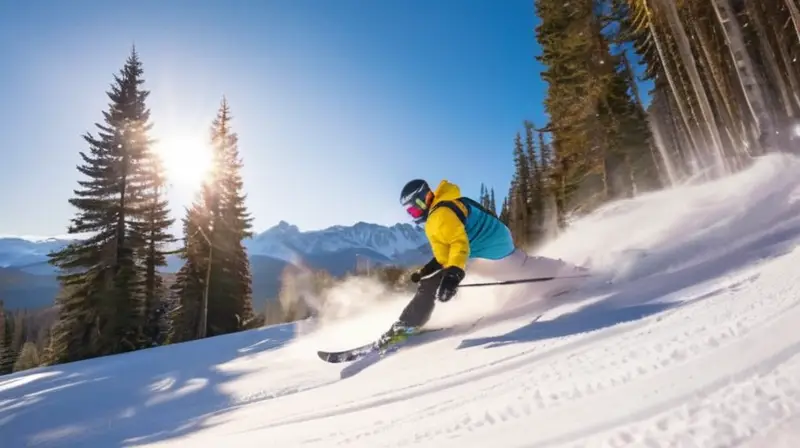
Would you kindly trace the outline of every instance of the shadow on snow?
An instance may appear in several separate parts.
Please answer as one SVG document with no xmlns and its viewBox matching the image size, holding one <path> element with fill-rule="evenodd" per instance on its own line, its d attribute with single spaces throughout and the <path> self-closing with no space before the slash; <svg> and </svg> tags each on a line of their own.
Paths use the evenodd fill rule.
<svg viewBox="0 0 800 448">
<path fill-rule="evenodd" d="M 217 366 L 236 359 L 275 349 L 290 341 L 294 335 L 294 325 L 281 325 L 112 356 L 30 370 L 0 378 L 0 436 L 4 447 L 39 446 L 127 446 L 160 441 L 181 436 L 205 427 L 204 421 L 210 414 L 225 413 L 232 399 L 217 387 L 249 372 L 222 372 Z"/>
</svg>

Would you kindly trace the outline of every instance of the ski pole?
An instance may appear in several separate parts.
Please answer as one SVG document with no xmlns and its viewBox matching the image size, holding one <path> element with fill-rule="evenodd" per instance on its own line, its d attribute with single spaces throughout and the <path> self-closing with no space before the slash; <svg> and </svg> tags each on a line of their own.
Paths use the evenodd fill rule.
<svg viewBox="0 0 800 448">
<path fill-rule="evenodd" d="M 581 275 L 569 276 L 556 276 L 509 280 L 495 282 L 477 283 L 459 285 L 459 288 L 467 287 L 490 286 L 509 285 L 514 284 L 527 283 L 540 282 L 563 279 L 567 279 L 591 277 L 590 273 Z"/>
</svg>

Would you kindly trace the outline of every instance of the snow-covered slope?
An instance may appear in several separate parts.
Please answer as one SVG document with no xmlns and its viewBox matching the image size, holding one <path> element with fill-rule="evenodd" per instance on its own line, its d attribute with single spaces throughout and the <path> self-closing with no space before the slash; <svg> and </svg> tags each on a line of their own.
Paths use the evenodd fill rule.
<svg viewBox="0 0 800 448">
<path fill-rule="evenodd" d="M 543 249 L 543 253 L 594 266 L 600 278 L 585 289 L 548 304 L 529 297 L 509 309 L 510 289 L 465 288 L 455 300 L 438 306 L 430 325 L 469 323 L 484 316 L 474 329 L 429 334 L 427 341 L 372 364 L 331 365 L 321 362 L 313 352 L 319 348 L 342 348 L 371 339 L 394 319 L 409 297 L 393 297 L 375 304 L 378 286 L 359 280 L 332 291 L 320 321 L 272 327 L 212 339 L 14 374 L 0 379 L 0 439 L 3 447 L 41 446 L 352 447 L 424 446 L 429 447 L 800 447 L 800 249 L 800 192 L 797 179 L 800 160 L 770 155 L 748 171 L 708 185 L 684 187 L 614 204 L 577 223 L 573 230 Z M 526 287 L 516 287 L 514 291 L 525 296 Z"/>
<path fill-rule="evenodd" d="M 408 251 L 416 249 L 427 243 L 423 231 L 409 224 L 399 224 L 389 227 L 361 222 L 351 226 L 333 226 L 322 230 L 302 232 L 295 226 L 282 221 L 279 224 L 257 235 L 245 243 L 250 254 L 264 255 L 292 262 L 306 255 L 317 255 L 352 249 L 361 249 L 379 254 L 389 260 L 393 259 Z"/>
</svg>

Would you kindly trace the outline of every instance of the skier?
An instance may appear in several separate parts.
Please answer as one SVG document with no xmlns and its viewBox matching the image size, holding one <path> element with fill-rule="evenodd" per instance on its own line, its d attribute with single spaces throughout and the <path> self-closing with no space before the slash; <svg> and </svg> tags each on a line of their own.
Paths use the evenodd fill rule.
<svg viewBox="0 0 800 448">
<path fill-rule="evenodd" d="M 445 180 L 441 181 L 436 190 L 432 191 L 427 182 L 418 178 L 407 183 L 402 189 L 400 201 L 416 224 L 423 225 L 434 257 L 419 270 L 411 274 L 411 281 L 419 284 L 417 292 L 390 329 L 379 339 L 379 345 L 401 341 L 420 328 L 429 320 L 436 301 L 447 302 L 454 297 L 467 270 L 481 276 L 500 281 L 539 277 L 560 276 L 581 273 L 582 269 L 557 260 L 541 257 L 532 257 L 515 246 L 509 228 L 476 201 L 462 196 L 458 186 Z M 540 292 L 546 296 L 570 289 L 576 284 L 572 281 L 551 281 L 549 286 Z"/>
</svg>

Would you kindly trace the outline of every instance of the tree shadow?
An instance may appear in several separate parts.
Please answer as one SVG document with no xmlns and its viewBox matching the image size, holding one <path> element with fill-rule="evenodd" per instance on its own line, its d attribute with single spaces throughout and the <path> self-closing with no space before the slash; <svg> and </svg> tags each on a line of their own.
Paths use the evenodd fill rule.
<svg viewBox="0 0 800 448">
<path fill-rule="evenodd" d="M 178 437 L 209 426 L 206 421 L 209 416 L 227 412 L 236 401 L 219 387 L 249 372 L 243 369 L 219 369 L 220 365 L 277 349 L 293 339 L 296 331 L 293 324 L 270 327 L 118 355 L 35 369 L 0 377 L 0 439 L 3 447 L 42 446 L 126 446 L 156 442 Z M 267 398 L 275 395 L 263 394 Z"/>
</svg>

